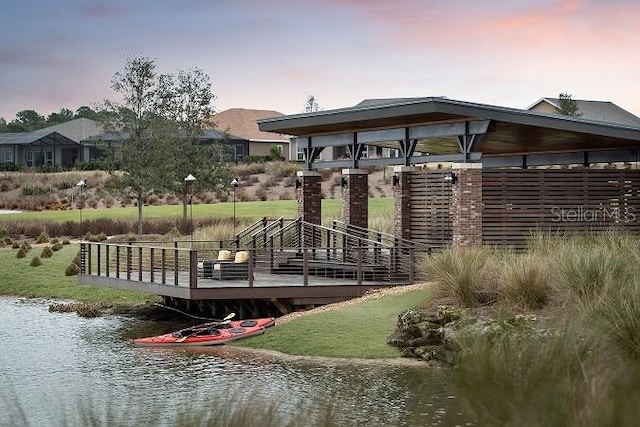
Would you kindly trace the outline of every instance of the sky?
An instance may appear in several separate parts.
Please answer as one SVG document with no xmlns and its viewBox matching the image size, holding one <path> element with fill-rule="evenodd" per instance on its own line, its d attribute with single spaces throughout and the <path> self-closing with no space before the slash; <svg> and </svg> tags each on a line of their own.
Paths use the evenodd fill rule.
<svg viewBox="0 0 640 427">
<path fill-rule="evenodd" d="M 520 108 L 526 108 L 542 97 L 554 97 L 567 92 L 575 99 L 611 101 L 640 117 L 640 1 L 630 0 L 163 0 L 3 0 L 0 10 L 0 116 L 11 122 L 19 110 L 32 109 L 45 116 L 62 108 L 74 110 L 83 105 L 95 107 L 105 99 L 119 100 L 110 86 L 113 75 L 124 67 L 127 58 L 140 55 L 155 58 L 159 72 L 170 73 L 197 67 L 210 75 L 216 111 L 232 108 L 255 108 L 294 114 L 302 112 L 308 95 L 314 95 L 323 110 L 352 106 L 365 99 L 378 98 L 444 96 L 457 100 Z"/>
</svg>

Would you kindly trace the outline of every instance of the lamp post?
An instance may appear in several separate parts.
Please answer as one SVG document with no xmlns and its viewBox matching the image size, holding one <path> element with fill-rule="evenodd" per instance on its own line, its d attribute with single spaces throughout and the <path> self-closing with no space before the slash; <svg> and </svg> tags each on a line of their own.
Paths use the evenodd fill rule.
<svg viewBox="0 0 640 427">
<path fill-rule="evenodd" d="M 184 178 L 186 189 L 189 195 L 190 215 L 190 230 L 191 244 L 193 247 L 193 234 L 194 230 L 193 215 L 193 211 L 192 200 L 194 191 L 194 186 L 196 179 L 192 174 L 190 174 Z"/>
<path fill-rule="evenodd" d="M 233 233 L 234 245 L 236 242 L 236 189 L 239 184 L 238 178 L 234 178 L 231 182 L 231 184 L 233 188 Z"/>
<path fill-rule="evenodd" d="M 84 201 L 84 191 L 87 187 L 87 183 L 85 179 L 81 179 L 76 185 L 80 190 L 80 199 L 79 203 L 80 215 L 80 224 L 82 230 L 83 219 L 82 212 Z"/>
</svg>

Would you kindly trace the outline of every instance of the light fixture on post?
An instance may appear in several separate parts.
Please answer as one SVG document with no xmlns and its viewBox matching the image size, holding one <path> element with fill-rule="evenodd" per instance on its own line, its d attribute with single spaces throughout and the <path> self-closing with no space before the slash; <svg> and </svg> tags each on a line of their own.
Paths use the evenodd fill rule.
<svg viewBox="0 0 640 427">
<path fill-rule="evenodd" d="M 231 182 L 231 184 L 233 188 L 233 234 L 234 246 L 237 242 L 236 241 L 236 189 L 239 184 L 238 178 L 234 178 Z"/>
<path fill-rule="evenodd" d="M 83 218 L 82 213 L 84 202 L 85 196 L 84 194 L 87 186 L 87 182 L 85 179 L 81 179 L 76 185 L 80 190 L 80 197 L 81 195 L 79 202 L 78 201 L 80 212 L 80 227 L 82 232 Z"/>
<path fill-rule="evenodd" d="M 190 215 L 190 227 L 191 245 L 193 245 L 193 235 L 194 231 L 193 214 L 193 209 L 192 202 L 194 191 L 194 186 L 196 179 L 192 174 L 190 174 L 184 179 L 187 193 L 189 195 Z"/>
<path fill-rule="evenodd" d="M 452 185 L 456 183 L 457 179 L 457 177 L 455 173 L 453 172 L 447 172 L 449 173 L 445 173 L 443 177 L 443 181 L 448 183 Z"/>
</svg>

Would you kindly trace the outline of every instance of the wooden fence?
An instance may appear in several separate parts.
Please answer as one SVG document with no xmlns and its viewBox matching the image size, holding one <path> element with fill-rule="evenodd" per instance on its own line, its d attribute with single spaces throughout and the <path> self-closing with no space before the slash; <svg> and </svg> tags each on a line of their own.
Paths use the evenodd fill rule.
<svg viewBox="0 0 640 427">
<path fill-rule="evenodd" d="M 578 168 L 573 169 L 502 170 L 496 169 L 483 170 L 483 244 L 521 248 L 526 244 L 526 239 L 537 231 L 567 233 L 580 233 L 606 230 L 612 228 L 621 228 L 640 235 L 640 170 L 600 169 Z"/>
</svg>

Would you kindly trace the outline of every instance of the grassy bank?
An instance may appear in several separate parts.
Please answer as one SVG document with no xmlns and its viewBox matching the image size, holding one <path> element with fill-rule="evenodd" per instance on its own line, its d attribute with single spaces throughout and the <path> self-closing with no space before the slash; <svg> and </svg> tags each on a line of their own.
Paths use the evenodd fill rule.
<svg viewBox="0 0 640 427">
<path fill-rule="evenodd" d="M 420 289 L 362 301 L 355 304 L 349 304 L 339 308 L 305 315 L 301 317 L 279 325 L 263 335 L 240 341 L 238 345 L 254 348 L 273 350 L 293 355 L 350 358 L 384 358 L 399 357 L 399 350 L 386 344 L 387 338 L 395 328 L 398 314 L 407 309 L 416 307 L 429 296 L 430 291 L 426 286 Z"/>
<path fill-rule="evenodd" d="M 38 298 L 72 300 L 93 303 L 108 303 L 131 304 L 141 303 L 157 297 L 146 294 L 80 284 L 76 276 L 65 276 L 66 269 L 78 252 L 78 245 L 72 244 L 64 246 L 60 251 L 55 252 L 51 258 L 41 258 L 42 265 L 35 267 L 30 266 L 33 257 L 41 255 L 42 247 L 33 247 L 25 258 L 16 258 L 17 249 L 5 248 L 0 249 L 0 295 L 6 295 Z"/>
</svg>

